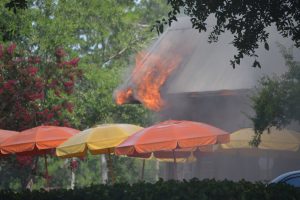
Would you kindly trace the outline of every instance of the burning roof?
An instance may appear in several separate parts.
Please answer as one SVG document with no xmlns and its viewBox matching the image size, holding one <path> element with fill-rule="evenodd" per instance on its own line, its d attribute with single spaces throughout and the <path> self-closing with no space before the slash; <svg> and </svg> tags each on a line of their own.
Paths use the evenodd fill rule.
<svg viewBox="0 0 300 200">
<path fill-rule="evenodd" d="M 208 92 L 237 90 L 250 89 L 254 88 L 260 78 L 264 75 L 271 75 L 275 74 L 279 75 L 286 71 L 285 65 L 276 41 L 288 47 L 292 44 L 290 40 L 283 38 L 270 29 L 270 42 L 269 40 L 270 52 L 261 48 L 257 51 L 262 68 L 251 68 L 254 58 L 244 58 L 239 66 L 234 69 L 230 66 L 229 61 L 235 53 L 235 49 L 229 44 L 232 40 L 232 36 L 228 32 L 221 36 L 219 42 L 210 44 L 207 42 L 209 32 L 199 34 L 198 30 L 193 29 L 188 17 L 182 17 L 165 32 L 147 52 L 142 52 L 136 56 L 136 65 L 130 76 L 115 92 L 115 99 L 117 104 L 130 103 L 136 101 L 140 102 L 150 109 L 158 111 L 165 105 L 164 96 L 171 93 L 202 92 L 206 93 Z M 300 52 L 298 49 L 296 53 L 296 58 L 300 58 Z"/>
</svg>

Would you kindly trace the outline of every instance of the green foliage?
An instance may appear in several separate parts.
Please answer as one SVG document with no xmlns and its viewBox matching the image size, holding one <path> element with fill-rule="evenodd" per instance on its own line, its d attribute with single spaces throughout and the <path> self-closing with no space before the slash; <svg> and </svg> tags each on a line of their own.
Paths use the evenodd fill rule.
<svg viewBox="0 0 300 200">
<path fill-rule="evenodd" d="M 84 188 L 77 188 L 74 190 L 52 190 L 48 192 L 43 190 L 30 192 L 28 191 L 24 191 L 16 193 L 8 190 L 4 190 L 0 191 L 0 199 L 6 199 L 17 200 L 22 199 L 41 200 L 56 199 L 75 200 L 83 199 L 87 200 L 91 199 L 114 200 L 141 200 L 164 199 L 168 200 L 181 199 L 186 200 L 193 199 L 210 200 L 214 199 L 231 200 L 283 200 L 294 200 L 300 198 L 300 190 L 288 185 L 280 184 L 266 187 L 263 183 L 252 183 L 244 181 L 237 182 L 237 183 L 225 180 L 224 181 L 206 180 L 200 181 L 197 179 L 191 179 L 193 180 L 180 182 L 178 181 L 167 181 L 165 182 L 161 180 L 153 184 L 149 183 L 141 182 L 131 185 L 127 183 L 122 183 L 111 185 L 96 185 Z"/>
<path fill-rule="evenodd" d="M 12 0 L 8 1 L 6 4 L 5 2 L 5 7 L 9 9 L 10 10 L 12 9 L 15 14 L 17 13 L 17 10 L 22 9 L 26 9 L 27 7 L 27 0 Z"/>
<path fill-rule="evenodd" d="M 23 44 L 27 48 L 46 57 L 58 46 L 64 47 L 72 57 L 80 55 L 82 62 L 89 63 L 95 63 L 100 67 L 104 65 L 107 67 L 112 65 L 117 66 L 124 66 L 125 61 L 128 64 L 130 56 L 138 50 L 145 46 L 154 35 L 149 30 L 151 21 L 157 17 L 161 16 L 166 6 L 162 1 L 141 1 L 137 4 L 132 1 L 122 2 L 115 0 L 105 0 L 101 1 L 93 0 L 85 2 L 76 0 L 60 1 L 53 0 L 45 1 L 40 0 L 36 1 L 30 0 L 28 3 L 28 9 L 19 11 L 15 14 L 3 7 L 0 22 L 0 27 L 3 32 L 8 34 L 6 40 L 13 41 Z"/>
<path fill-rule="evenodd" d="M 120 83 L 126 68 L 132 63 L 132 56 L 137 52 L 149 44 L 156 35 L 150 31 L 150 23 L 165 12 L 166 6 L 164 0 L 156 0 L 152 1 L 142 0 L 137 2 L 132 0 L 125 1 L 115 0 L 92 0 L 88 1 L 70 0 L 66 1 L 49 0 L 45 1 L 41 0 L 6 0 L 0 2 L 0 42 L 5 43 L 14 42 L 34 55 L 39 55 L 42 60 L 49 60 L 57 47 L 63 47 L 70 57 L 80 56 L 80 67 L 83 72 L 83 77 L 81 81 L 75 83 L 74 93 L 66 99 L 74 103 L 73 113 L 63 113 L 62 117 L 69 119 L 72 126 L 81 130 L 102 123 L 130 123 L 145 126 L 152 122 L 151 113 L 139 105 L 131 105 L 117 106 L 113 99 L 113 91 Z M 26 180 L 31 169 L 24 168 L 18 171 L 19 167 L 14 158 L 7 163 L 1 158 L 0 162 L 1 188 L 19 189 L 25 185 L 19 180 Z M 76 172 L 76 186 L 81 187 L 100 183 L 100 161 L 99 156 L 90 156 L 79 164 L 79 168 Z M 69 160 L 63 160 L 55 158 L 49 158 L 50 187 L 59 187 L 68 188 L 70 184 L 70 177 Z M 133 182 L 139 179 L 141 164 L 140 160 L 124 158 L 115 158 L 114 164 L 117 181 L 126 181 Z M 43 177 L 44 163 L 43 159 L 38 159 L 38 171 L 34 178 L 34 189 L 40 189 L 45 183 Z M 46 95 L 47 103 L 42 106 L 48 107 L 51 103 L 58 101 L 54 92 L 49 90 Z M 146 173 L 145 177 L 152 181 L 154 176 Z M 22 2 L 25 9 L 18 9 Z M 11 7 L 10 11 L 5 5 Z M 133 168 L 129 172 L 128 168 Z"/>
<path fill-rule="evenodd" d="M 23 185 L 27 183 L 23 182 L 21 181 L 26 179 L 31 171 L 31 170 L 29 166 L 23 166 L 18 163 L 16 159 L 16 156 L 8 156 L 4 157 L 1 157 L 0 164 L 0 189 L 11 188 L 22 188 Z"/>
<path fill-rule="evenodd" d="M 88 65 L 90 66 L 85 66 L 86 72 L 82 81 L 80 85 L 77 86 L 76 91 L 74 98 L 76 101 L 74 113 L 73 112 L 74 123 L 78 128 L 83 129 L 94 126 L 94 125 L 104 123 L 128 123 L 135 124 L 143 126 L 147 125 L 151 123 L 151 113 L 144 108 L 140 105 L 130 105 L 118 106 L 114 103 L 113 96 L 113 92 L 115 88 L 119 85 L 120 81 L 120 77 L 123 70 L 116 68 L 100 68 L 93 65 Z"/>
<path fill-rule="evenodd" d="M 7 10 L 4 5 L 5 1 L 1 1 L 0 4 L 0 41 L 4 42 L 17 41 L 21 41 L 22 39 L 22 43 L 23 43 L 27 42 L 24 40 L 29 33 L 31 28 L 30 29 L 30 25 L 28 22 L 28 16 L 26 15 L 26 11 L 21 10 L 20 12 L 16 13 L 16 14 L 12 12 Z"/>
<path fill-rule="evenodd" d="M 252 119 L 256 133 L 256 136 L 253 141 L 253 145 L 258 145 L 260 141 L 260 137 L 263 131 L 273 126 L 281 128 L 289 124 L 293 120 L 300 122 L 300 62 L 295 61 L 293 57 L 292 49 L 287 50 L 281 47 L 283 56 L 284 56 L 288 70 L 283 76 L 279 77 L 265 77 L 261 80 L 261 84 L 257 93 L 252 98 L 255 115 Z"/>
<path fill-rule="evenodd" d="M 240 60 L 245 56 L 257 57 L 258 56 L 254 53 L 261 43 L 263 43 L 266 50 L 269 50 L 268 40 L 269 36 L 267 28 L 273 25 L 276 27 L 278 32 L 284 37 L 289 37 L 293 40 L 296 47 L 300 47 L 300 2 L 287 0 L 279 1 L 268 1 L 264 0 L 248 1 L 237 0 L 233 1 L 226 1 L 216 0 L 212 1 L 202 0 L 168 0 L 168 4 L 173 8 L 168 14 L 167 18 L 157 22 L 154 26 L 158 33 L 163 32 L 163 24 L 170 24 L 175 20 L 177 15 L 182 12 L 191 17 L 192 26 L 200 32 L 209 30 L 209 26 L 213 26 L 213 28 L 208 39 L 209 42 L 214 42 L 218 41 L 220 35 L 226 31 L 228 31 L 232 33 L 234 37 L 232 43 L 238 52 L 230 62 L 234 69 L 236 64 L 240 65 Z M 207 24 L 207 19 L 214 16 L 216 20 L 214 24 Z M 256 59 L 253 67 L 258 66 L 258 61 Z"/>
</svg>

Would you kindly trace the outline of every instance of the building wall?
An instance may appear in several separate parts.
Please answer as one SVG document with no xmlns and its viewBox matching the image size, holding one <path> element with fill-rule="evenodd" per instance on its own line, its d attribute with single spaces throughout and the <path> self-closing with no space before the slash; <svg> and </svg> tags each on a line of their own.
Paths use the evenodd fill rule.
<svg viewBox="0 0 300 200">
<path fill-rule="evenodd" d="M 246 90 L 242 91 L 234 92 L 234 90 L 231 94 L 227 94 L 213 93 L 215 94 L 191 93 L 175 94 L 167 96 L 166 104 L 166 108 L 159 113 L 158 116 L 161 120 L 172 119 L 197 121 L 207 123 L 225 130 L 229 132 L 232 132 L 239 129 L 253 126 L 249 117 L 253 115 L 253 111 L 251 108 L 251 103 L 249 97 L 252 91 Z"/>
<path fill-rule="evenodd" d="M 229 153 L 214 152 L 210 153 L 202 153 L 197 157 L 197 161 L 193 163 L 179 163 L 177 169 L 178 179 L 189 179 L 195 177 L 202 179 L 207 178 L 213 178 L 221 180 L 226 179 L 237 181 L 243 179 L 250 181 L 259 181 L 270 180 L 279 175 L 285 172 L 293 170 L 299 170 L 300 162 L 300 152 L 261 150 L 255 151 L 251 149 L 247 151 L 236 151 Z M 239 129 L 244 128 L 253 127 L 250 118 L 254 113 L 251 107 L 251 103 L 250 99 L 251 91 L 246 90 L 242 91 L 237 91 L 227 92 L 227 95 L 219 93 L 208 94 L 202 93 L 188 93 L 168 95 L 166 108 L 157 115 L 162 120 L 172 119 L 197 121 L 207 123 L 225 130 L 229 132 L 233 132 Z M 160 176 L 165 179 L 172 179 L 173 171 L 173 163 L 161 163 L 161 167 Z M 299 130 L 299 124 L 293 127 Z"/>
</svg>

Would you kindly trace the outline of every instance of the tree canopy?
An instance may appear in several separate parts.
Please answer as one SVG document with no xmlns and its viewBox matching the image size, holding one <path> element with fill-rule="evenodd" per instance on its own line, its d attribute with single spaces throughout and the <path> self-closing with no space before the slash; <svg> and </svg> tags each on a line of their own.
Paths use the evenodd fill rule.
<svg viewBox="0 0 300 200">
<path fill-rule="evenodd" d="M 288 50 L 282 47 L 281 47 L 284 58 L 289 69 L 285 74 L 279 77 L 265 77 L 261 80 L 260 85 L 256 94 L 252 98 L 255 115 L 252 119 L 256 133 L 256 136 L 253 141 L 253 144 L 256 145 L 260 142 L 260 137 L 264 130 L 274 126 L 278 128 L 282 128 L 288 125 L 291 121 L 295 121 L 300 123 L 300 62 L 294 60 L 293 55 L 292 49 Z"/>
<path fill-rule="evenodd" d="M 255 57 L 253 67 L 260 67 L 260 63 L 256 58 L 255 51 L 262 42 L 266 50 L 269 50 L 268 39 L 269 38 L 268 27 L 275 26 L 280 34 L 284 37 L 289 37 L 293 40 L 296 47 L 300 47 L 300 0 L 277 0 L 279 1 L 265 0 L 248 1 L 240 0 L 216 0 L 212 1 L 202 0 L 168 0 L 168 4 L 173 8 L 168 14 L 168 17 L 157 21 L 153 28 L 156 28 L 157 32 L 162 34 L 165 24 L 170 24 L 178 19 L 176 18 L 181 12 L 191 17 L 191 21 L 194 28 L 199 30 L 200 32 L 209 30 L 209 26 L 213 26 L 213 28 L 209 35 L 208 42 L 214 42 L 218 41 L 219 37 L 223 32 L 228 31 L 232 33 L 234 37 L 232 44 L 237 50 L 237 54 L 229 61 L 234 68 L 238 64 L 240 64 L 240 60 L 245 56 Z M 214 24 L 206 24 L 209 17 L 213 17 L 216 19 Z"/>
<path fill-rule="evenodd" d="M 115 105 L 112 95 L 114 90 L 119 84 L 126 68 L 133 62 L 133 55 L 151 42 L 157 35 L 150 31 L 151 22 L 166 11 L 166 4 L 160 0 L 142 0 L 137 3 L 132 0 L 127 1 L 111 0 L 92 0 L 88 1 L 70 0 L 52 0 L 48 1 L 38 0 L 5 0 L 0 2 L 0 43 L 3 57 L 0 56 L 0 68 L 4 73 L 0 82 L 0 108 L 5 107 L 5 110 L 0 109 L 1 129 L 7 129 L 20 130 L 46 123 L 51 124 L 68 125 L 81 130 L 101 123 L 130 123 L 145 126 L 151 123 L 151 113 L 140 105 L 129 105 L 119 106 Z M 31 169 L 32 160 L 11 156 L 0 160 L 0 188 L 7 187 L 18 189 L 27 184 L 28 175 L 32 170 L 35 188 L 41 187 L 44 181 L 42 171 L 44 166 L 42 161 L 38 161 L 36 170 Z M 88 185 L 92 183 L 101 183 L 99 156 L 91 156 L 87 159 L 80 160 L 76 174 L 81 186 Z M 72 163 L 54 157 L 49 159 L 49 174 L 53 175 L 50 180 L 50 186 L 68 187 L 70 178 L 69 167 Z M 141 162 L 137 160 L 122 158 L 113 158 L 119 161 L 115 163 L 116 180 L 124 180 L 137 181 Z M 23 112 L 17 113 L 16 107 L 12 106 L 17 102 L 8 99 L 12 97 L 10 89 L 22 98 L 17 99 L 33 115 L 38 114 L 38 121 L 33 117 L 29 119 Z M 75 67 L 69 65 L 73 58 L 81 58 L 76 69 L 83 72 L 80 81 L 71 81 L 72 71 Z M 42 91 L 46 90 L 47 95 L 41 96 L 35 95 L 41 91 L 35 88 L 41 86 L 35 82 L 42 79 L 43 86 Z M 27 85 L 33 95 L 23 96 L 23 90 Z M 65 55 L 58 60 L 56 54 L 61 52 L 63 47 Z M 51 84 L 53 80 L 57 80 L 56 89 Z M 38 58 L 39 63 L 31 63 L 37 61 L 30 58 Z M 17 3 L 24 3 L 24 8 Z M 133 169 L 138 169 L 128 171 L 128 166 Z M 36 99 L 28 100 L 29 96 Z M 22 114 L 18 119 L 16 114 Z M 11 113 L 10 117 L 6 117 L 8 113 Z M 6 106 L 7 101 L 11 106 Z M 24 116 L 28 121 L 23 121 Z M 149 180 L 155 176 L 149 176 Z M 52 70 L 46 72 L 47 68 Z M 10 55 L 13 49 L 14 54 Z"/>
<path fill-rule="evenodd" d="M 72 112 L 74 106 L 68 101 L 67 96 L 72 94 L 75 82 L 83 73 L 77 67 L 80 58 L 75 58 L 69 61 L 64 61 L 65 54 L 62 48 L 56 50 L 54 59 L 45 61 L 38 57 L 23 53 L 24 51 L 17 49 L 17 45 L 12 43 L 8 47 L 0 45 L 0 127 L 3 129 L 18 130 L 18 131 L 33 127 L 41 124 L 70 126 L 64 111 Z"/>
</svg>

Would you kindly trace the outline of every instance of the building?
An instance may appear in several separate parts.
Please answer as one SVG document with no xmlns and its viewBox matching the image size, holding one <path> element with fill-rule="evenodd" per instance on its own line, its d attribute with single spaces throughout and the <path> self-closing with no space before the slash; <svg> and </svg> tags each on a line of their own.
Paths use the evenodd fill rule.
<svg viewBox="0 0 300 200">
<path fill-rule="evenodd" d="M 171 61 L 174 56 L 181 56 L 179 65 L 169 78 L 161 90 L 161 94 L 165 100 L 165 107 L 156 116 L 162 120 L 171 119 L 201 121 L 223 129 L 232 132 L 242 128 L 253 127 L 249 117 L 253 116 L 250 97 L 255 91 L 260 79 L 265 75 L 272 76 L 281 76 L 287 69 L 284 60 L 280 52 L 279 44 L 289 48 L 293 43 L 289 40 L 283 38 L 270 28 L 270 38 L 269 42 L 270 50 L 268 51 L 261 47 L 257 50 L 258 60 L 262 67 L 252 68 L 255 58 L 244 58 L 239 66 L 234 69 L 230 64 L 230 59 L 234 57 L 235 50 L 230 43 L 233 37 L 228 33 L 222 35 L 219 42 L 210 44 L 207 41 L 209 32 L 199 34 L 197 30 L 193 29 L 188 17 L 182 17 L 168 29 L 165 32 L 149 49 L 149 54 L 159 54 L 162 59 Z M 298 169 L 300 165 L 299 152 L 271 152 L 271 149 L 269 153 L 261 152 L 260 156 L 252 157 L 242 153 L 237 155 L 221 155 L 214 153 L 203 153 L 203 155 L 196 163 L 190 164 L 180 164 L 178 168 L 181 178 L 190 178 L 195 176 L 201 178 L 210 178 L 239 180 L 243 178 L 250 181 L 270 179 L 286 171 Z M 161 176 L 165 178 L 169 178 L 172 168 L 169 163 L 166 168 L 161 169 Z M 300 49 L 295 49 L 294 54 L 296 59 L 300 60 Z M 147 64 L 147 59 L 143 62 Z M 294 128 L 299 129 L 296 125 Z"/>
</svg>

